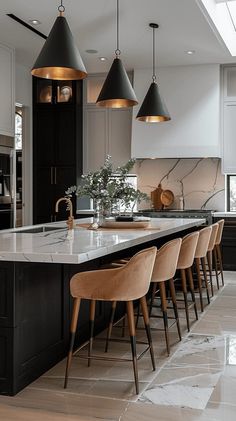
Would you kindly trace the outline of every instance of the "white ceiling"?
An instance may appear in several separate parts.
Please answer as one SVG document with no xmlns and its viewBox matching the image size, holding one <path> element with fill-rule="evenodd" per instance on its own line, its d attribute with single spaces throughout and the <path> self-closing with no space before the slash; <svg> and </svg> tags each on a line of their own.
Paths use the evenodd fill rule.
<svg viewBox="0 0 236 421">
<path fill-rule="evenodd" d="M 131 69 L 139 67 L 151 67 L 152 54 L 151 49 L 152 33 L 148 25 L 151 21 L 157 23 L 161 26 L 157 31 L 157 66 L 209 63 L 225 63 L 236 62 L 236 58 L 232 58 L 226 48 L 216 36 L 199 8 L 196 0 L 120 0 L 120 45 L 123 61 L 127 69 Z M 116 29 L 115 13 L 116 9 L 116 0 L 64 0 L 67 19 L 78 46 L 88 72 L 98 72 L 107 71 L 114 57 Z M 26 22 L 34 17 L 43 23 L 35 28 L 48 35 L 57 14 L 58 0 L 0 0 L 0 42 L 14 46 L 16 50 L 16 60 L 22 64 L 31 67 L 44 42 L 40 37 L 9 18 L 5 13 L 13 13 Z M 99 52 L 92 55 L 85 52 L 86 49 L 95 49 Z M 103 63 L 97 59 L 101 56 L 106 56 L 109 60 Z M 196 50 L 195 55 L 186 55 L 186 50 Z"/>
</svg>

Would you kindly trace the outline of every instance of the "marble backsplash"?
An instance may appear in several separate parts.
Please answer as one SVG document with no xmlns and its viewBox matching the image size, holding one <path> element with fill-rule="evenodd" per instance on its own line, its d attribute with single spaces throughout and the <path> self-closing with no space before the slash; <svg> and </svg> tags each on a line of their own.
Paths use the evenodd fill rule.
<svg viewBox="0 0 236 421">
<path fill-rule="evenodd" d="M 220 211 L 225 211 L 225 178 L 221 171 L 221 160 L 217 158 L 201 158 L 197 159 L 151 159 L 137 160 L 134 170 L 138 177 L 138 188 L 150 196 L 151 192 L 161 183 L 163 189 L 171 190 L 174 194 L 175 198 L 174 204 L 168 208 L 173 209 L 180 209 L 181 204 L 181 200 L 183 200 L 184 209 L 210 209 Z M 142 202 L 139 206 L 140 209 L 150 208 L 151 204 Z"/>
</svg>

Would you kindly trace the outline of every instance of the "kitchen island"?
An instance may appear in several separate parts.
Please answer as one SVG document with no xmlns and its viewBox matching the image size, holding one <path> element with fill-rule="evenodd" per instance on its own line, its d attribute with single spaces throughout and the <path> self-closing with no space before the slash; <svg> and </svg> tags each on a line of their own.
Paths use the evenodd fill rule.
<svg viewBox="0 0 236 421">
<path fill-rule="evenodd" d="M 64 222 L 0 231 L 0 394 L 14 395 L 24 387 L 65 357 L 68 348 L 71 305 L 69 286 L 70 279 L 76 272 L 96 269 L 115 258 L 125 257 L 151 245 L 159 246 L 170 239 L 186 234 L 204 223 L 205 219 L 168 219 L 154 218 L 147 229 L 102 229 L 94 231 L 79 226 L 69 232 Z M 79 319 L 79 335 L 76 339 L 77 345 L 88 338 L 88 304 L 85 300 L 82 304 Z M 96 311 L 96 332 L 100 331 L 105 327 L 110 308 L 108 303 L 98 303 Z M 91 219 L 81 220 L 75 222 L 80 225 L 91 222 Z M 123 305 L 118 310 L 122 315 Z"/>
</svg>

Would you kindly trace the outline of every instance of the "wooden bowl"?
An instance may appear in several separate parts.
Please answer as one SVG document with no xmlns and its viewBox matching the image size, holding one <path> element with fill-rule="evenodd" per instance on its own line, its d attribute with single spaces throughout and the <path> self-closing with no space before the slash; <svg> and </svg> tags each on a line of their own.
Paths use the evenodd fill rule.
<svg viewBox="0 0 236 421">
<path fill-rule="evenodd" d="M 164 206 L 169 206 L 173 204 L 174 200 L 174 195 L 172 191 L 168 190 L 163 190 L 160 197 L 161 201 Z"/>
</svg>

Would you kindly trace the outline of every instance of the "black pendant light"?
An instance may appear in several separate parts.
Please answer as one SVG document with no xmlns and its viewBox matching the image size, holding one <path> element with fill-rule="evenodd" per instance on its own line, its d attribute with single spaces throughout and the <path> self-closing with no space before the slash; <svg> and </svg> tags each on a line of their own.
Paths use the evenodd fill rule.
<svg viewBox="0 0 236 421">
<path fill-rule="evenodd" d="M 78 80 L 86 77 L 87 73 L 78 49 L 76 45 L 69 27 L 68 23 L 63 15 L 65 10 L 61 0 L 61 4 L 58 8 L 59 14 L 41 51 L 35 63 L 31 72 L 33 76 L 49 79 L 64 80 Z"/>
<path fill-rule="evenodd" d="M 96 104 L 102 107 L 115 108 L 130 107 L 138 104 L 137 99 L 131 84 L 125 69 L 120 58 L 121 52 L 119 48 L 119 0 L 117 0 L 117 47 L 115 53 L 116 57 L 113 62 L 99 95 Z"/>
<path fill-rule="evenodd" d="M 163 100 L 160 95 L 158 87 L 156 80 L 155 65 L 155 30 L 160 26 L 155 23 L 150 23 L 149 25 L 153 30 L 153 69 L 152 82 L 136 117 L 140 121 L 154 123 L 158 122 L 167 121 L 171 119 L 165 104 Z"/>
</svg>

